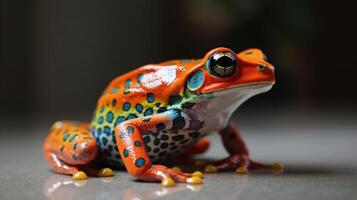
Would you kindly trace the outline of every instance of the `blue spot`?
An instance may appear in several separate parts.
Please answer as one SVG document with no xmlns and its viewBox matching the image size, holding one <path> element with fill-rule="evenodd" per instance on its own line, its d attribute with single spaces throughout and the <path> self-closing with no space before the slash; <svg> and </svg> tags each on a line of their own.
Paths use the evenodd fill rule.
<svg viewBox="0 0 357 200">
<path fill-rule="evenodd" d="M 109 111 L 106 116 L 106 120 L 110 123 L 112 123 L 114 115 L 113 114 L 111 111 Z"/>
<path fill-rule="evenodd" d="M 74 153 L 72 156 L 73 160 L 78 160 L 79 159 Z"/>
<path fill-rule="evenodd" d="M 124 116 L 119 116 L 116 120 L 114 124 L 115 127 L 119 124 L 125 121 L 126 120 Z"/>
<path fill-rule="evenodd" d="M 138 167 L 141 167 L 145 165 L 145 160 L 143 158 L 139 158 L 135 161 L 135 165 Z"/>
<path fill-rule="evenodd" d="M 77 133 L 76 135 L 73 135 L 69 140 L 69 142 L 71 142 L 77 137 Z"/>
<path fill-rule="evenodd" d="M 130 109 L 131 105 L 129 102 L 125 102 L 123 105 L 123 109 L 124 111 L 128 111 Z"/>
<path fill-rule="evenodd" d="M 142 146 L 140 141 L 135 141 L 134 144 L 136 147 L 141 147 Z"/>
<path fill-rule="evenodd" d="M 137 77 L 137 82 L 141 84 L 141 82 L 143 75 L 141 74 L 140 73 Z"/>
<path fill-rule="evenodd" d="M 108 136 L 112 135 L 111 134 L 111 128 L 108 126 L 104 126 L 103 131 L 103 133 L 107 135 Z"/>
<path fill-rule="evenodd" d="M 108 141 L 107 138 L 103 137 L 101 139 L 101 143 L 105 146 L 106 145 Z"/>
<path fill-rule="evenodd" d="M 114 108 L 117 104 L 117 100 L 115 99 L 113 99 L 112 104 L 112 105 Z"/>
<path fill-rule="evenodd" d="M 128 157 L 129 153 L 129 152 L 126 148 L 123 152 L 124 157 Z"/>
<path fill-rule="evenodd" d="M 193 91 L 198 89 L 203 85 L 204 81 L 204 76 L 202 71 L 200 70 L 199 70 L 195 72 L 191 75 L 190 76 L 187 82 L 187 86 L 190 90 L 194 90 Z"/>
<path fill-rule="evenodd" d="M 134 132 L 134 128 L 132 126 L 128 126 L 127 128 L 127 132 L 130 134 L 132 134 Z"/>
<path fill-rule="evenodd" d="M 131 80 L 129 78 L 125 83 L 125 87 L 128 87 L 126 88 L 130 87 L 131 83 Z"/>
<path fill-rule="evenodd" d="M 66 141 L 70 135 L 68 132 L 65 136 L 64 134 L 63 141 Z"/>
<path fill-rule="evenodd" d="M 103 124 L 104 119 L 103 116 L 100 116 L 98 119 L 98 124 Z"/>
<path fill-rule="evenodd" d="M 103 107 L 105 106 L 101 106 L 100 111 L 100 113 L 103 113 L 105 108 Z"/>
<path fill-rule="evenodd" d="M 73 147 L 73 150 L 76 150 L 78 145 L 78 143 L 75 143 Z"/>
<path fill-rule="evenodd" d="M 137 115 L 135 114 L 129 114 L 127 118 L 127 120 L 133 119 L 137 118 Z"/>
<path fill-rule="evenodd" d="M 111 90 L 111 93 L 117 93 L 119 90 L 119 88 L 115 87 Z"/>
<path fill-rule="evenodd" d="M 144 122 L 148 122 L 152 119 L 148 117 L 144 118 L 142 118 L 142 121 Z"/>
<path fill-rule="evenodd" d="M 149 108 L 145 110 L 144 115 L 145 116 L 152 115 L 153 113 L 153 109 L 151 108 Z"/>
<path fill-rule="evenodd" d="M 139 102 L 138 105 L 137 103 L 135 107 L 137 111 L 137 112 L 141 113 L 143 111 L 143 107 Z"/>
<path fill-rule="evenodd" d="M 124 92 L 122 93 L 126 94 L 130 93 L 130 89 L 129 88 L 125 88 Z"/>
<path fill-rule="evenodd" d="M 120 132 L 120 138 L 123 139 L 125 134 L 124 132 Z"/>
<path fill-rule="evenodd" d="M 147 101 L 150 103 L 154 102 L 155 98 L 153 93 L 148 93 L 147 96 Z"/>
</svg>

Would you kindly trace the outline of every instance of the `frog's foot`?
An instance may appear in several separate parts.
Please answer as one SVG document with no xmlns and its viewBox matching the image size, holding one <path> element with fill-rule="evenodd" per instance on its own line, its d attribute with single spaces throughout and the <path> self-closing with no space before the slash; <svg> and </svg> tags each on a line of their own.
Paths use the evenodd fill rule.
<svg viewBox="0 0 357 200">
<path fill-rule="evenodd" d="M 196 174 L 192 174 L 181 172 L 177 170 L 171 169 L 165 166 L 161 165 L 152 165 L 152 166 L 137 177 L 141 180 L 148 181 L 161 181 L 162 186 L 174 186 L 176 182 L 177 183 L 201 184 L 202 184 L 202 176 L 200 176 Z"/>
<path fill-rule="evenodd" d="M 249 159 L 250 158 L 246 155 L 232 155 L 227 158 L 220 161 L 215 162 L 204 167 L 203 171 L 207 173 L 214 173 L 220 171 L 226 171 L 233 170 L 238 174 L 247 174 L 250 169 L 268 170 L 274 172 L 282 172 L 283 170 L 283 165 L 278 163 L 271 164 L 267 164 L 254 161 Z"/>
</svg>

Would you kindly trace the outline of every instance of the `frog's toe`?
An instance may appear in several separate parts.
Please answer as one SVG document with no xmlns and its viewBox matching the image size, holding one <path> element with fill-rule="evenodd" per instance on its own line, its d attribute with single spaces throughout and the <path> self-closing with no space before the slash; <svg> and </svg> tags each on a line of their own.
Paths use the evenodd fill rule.
<svg viewBox="0 0 357 200">
<path fill-rule="evenodd" d="M 180 167 L 176 166 L 172 167 L 171 169 L 178 172 L 182 172 L 182 169 Z"/>
<path fill-rule="evenodd" d="M 161 185 L 165 187 L 171 187 L 176 185 L 176 182 L 171 178 L 165 178 L 167 179 L 163 179 L 161 182 Z"/>
<path fill-rule="evenodd" d="M 85 172 L 81 171 L 76 172 L 74 175 L 73 173 L 72 179 L 75 180 L 83 180 L 88 179 L 88 177 Z"/>
<path fill-rule="evenodd" d="M 216 173 L 218 171 L 216 167 L 213 165 L 207 165 L 204 169 L 203 171 L 206 173 Z"/>
<path fill-rule="evenodd" d="M 278 173 L 282 173 L 284 170 L 284 165 L 281 163 L 276 163 L 272 164 L 272 171 Z"/>
<path fill-rule="evenodd" d="M 248 174 L 248 169 L 245 167 L 238 167 L 235 171 L 235 173 L 240 174 Z"/>
<path fill-rule="evenodd" d="M 199 171 L 196 171 L 193 173 L 192 174 L 193 177 L 197 177 L 204 178 L 204 177 L 203 173 Z"/>
<path fill-rule="evenodd" d="M 197 176 L 195 176 L 188 178 L 186 181 L 187 183 L 196 185 L 197 184 L 202 184 L 203 182 L 202 178 Z"/>
<path fill-rule="evenodd" d="M 106 177 L 113 176 L 114 175 L 113 171 L 109 168 L 104 168 L 98 171 L 98 176 L 102 177 Z"/>
</svg>

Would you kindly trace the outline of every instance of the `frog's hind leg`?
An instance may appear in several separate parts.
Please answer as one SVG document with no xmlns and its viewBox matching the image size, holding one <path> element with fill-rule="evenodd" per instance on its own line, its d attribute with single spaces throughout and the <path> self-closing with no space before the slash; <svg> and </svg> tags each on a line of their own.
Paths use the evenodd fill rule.
<svg viewBox="0 0 357 200">
<path fill-rule="evenodd" d="M 83 179 L 87 178 L 85 172 L 91 175 L 112 175 L 111 169 L 106 169 L 98 170 L 92 169 L 88 166 L 91 161 L 98 155 L 98 151 L 95 139 L 90 132 L 89 125 L 88 123 L 71 122 L 67 121 L 57 122 L 53 125 L 49 134 L 45 141 L 43 150 L 46 160 L 48 160 L 50 166 L 52 170 L 58 173 L 65 174 L 73 175 L 73 179 Z"/>
</svg>

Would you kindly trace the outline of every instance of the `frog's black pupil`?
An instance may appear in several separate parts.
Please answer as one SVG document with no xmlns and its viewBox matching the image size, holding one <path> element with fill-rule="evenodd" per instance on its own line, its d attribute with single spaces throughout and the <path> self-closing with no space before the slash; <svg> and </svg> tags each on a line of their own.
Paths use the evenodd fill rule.
<svg viewBox="0 0 357 200">
<path fill-rule="evenodd" d="M 224 55 L 223 55 L 219 57 L 218 58 L 214 56 L 211 57 L 209 65 L 211 73 L 216 76 L 221 77 L 226 77 L 230 76 L 234 74 L 236 70 L 236 64 L 237 66 L 236 60 L 231 58 L 231 57 Z"/>
<path fill-rule="evenodd" d="M 229 57 L 227 56 L 223 56 L 217 59 L 219 60 L 216 61 L 216 65 L 217 64 L 221 66 L 226 68 L 231 66 L 235 65 L 235 62 Z"/>
</svg>

